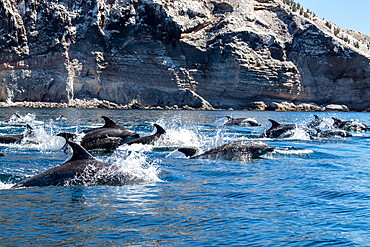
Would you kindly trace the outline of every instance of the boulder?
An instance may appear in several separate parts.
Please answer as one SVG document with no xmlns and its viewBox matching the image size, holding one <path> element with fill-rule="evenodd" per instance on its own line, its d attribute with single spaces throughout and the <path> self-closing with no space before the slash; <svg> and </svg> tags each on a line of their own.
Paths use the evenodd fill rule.
<svg viewBox="0 0 370 247">
<path fill-rule="evenodd" d="M 332 111 L 347 112 L 349 111 L 348 107 L 345 105 L 329 104 L 331 105 L 327 105 L 325 108 L 326 111 Z"/>
</svg>

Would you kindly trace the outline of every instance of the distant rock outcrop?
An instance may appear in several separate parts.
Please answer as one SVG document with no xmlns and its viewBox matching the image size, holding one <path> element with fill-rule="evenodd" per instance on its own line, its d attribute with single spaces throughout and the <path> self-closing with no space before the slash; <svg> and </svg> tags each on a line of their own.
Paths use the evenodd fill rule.
<svg viewBox="0 0 370 247">
<path fill-rule="evenodd" d="M 257 107 L 261 109 L 273 102 L 287 101 L 306 109 L 301 103 L 310 102 L 319 105 L 347 105 L 350 110 L 366 110 L 370 105 L 370 37 L 354 31 L 344 30 L 308 12 L 295 11 L 281 0 L 209 0 L 205 1 L 187 0 L 182 1 L 168 0 L 131 0 L 111 1 L 93 0 L 89 1 L 51 0 L 0 0 L 0 83 L 0 101 L 25 101 L 68 102 L 74 99 L 98 99 L 125 105 L 134 101 L 143 106 L 188 106 L 194 108 L 226 108 L 243 109 Z"/>
</svg>

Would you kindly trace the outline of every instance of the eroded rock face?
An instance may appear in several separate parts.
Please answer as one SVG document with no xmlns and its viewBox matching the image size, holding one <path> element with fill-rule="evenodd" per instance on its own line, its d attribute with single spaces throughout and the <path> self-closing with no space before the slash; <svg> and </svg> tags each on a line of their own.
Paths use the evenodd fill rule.
<svg viewBox="0 0 370 247">
<path fill-rule="evenodd" d="M 0 34 L 0 101 L 34 101 L 67 102 L 73 99 L 88 99 L 97 98 L 125 105 L 135 100 L 143 105 L 162 106 L 188 106 L 196 108 L 205 107 L 244 109 L 251 107 L 257 101 L 271 102 L 275 100 L 298 102 L 312 102 L 318 104 L 345 104 L 352 110 L 362 110 L 369 107 L 370 72 L 368 43 L 370 38 L 353 31 L 340 30 L 340 35 L 346 35 L 353 42 L 349 44 L 334 35 L 334 28 L 328 28 L 321 19 L 312 15 L 305 17 L 293 11 L 280 0 L 268 1 L 215 0 L 205 1 L 186 0 L 182 1 L 169 0 L 55 1 L 33 0 L 25 1 L 0 0 Z M 360 47 L 355 47 L 357 41 Z"/>
</svg>

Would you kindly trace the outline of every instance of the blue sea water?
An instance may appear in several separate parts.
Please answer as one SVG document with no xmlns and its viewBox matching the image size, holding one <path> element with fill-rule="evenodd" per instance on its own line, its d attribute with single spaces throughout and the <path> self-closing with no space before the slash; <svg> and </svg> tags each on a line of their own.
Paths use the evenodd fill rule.
<svg viewBox="0 0 370 247">
<path fill-rule="evenodd" d="M 51 109 L 1 108 L 0 113 L 0 134 L 23 133 L 27 122 L 36 129 L 37 142 L 14 144 L 0 144 L 0 148 L 7 156 L 0 157 L 0 246 L 7 246 L 86 246 L 217 246 L 221 245 L 250 246 L 370 246 L 370 133 L 356 133 L 352 138 L 323 138 L 311 140 L 304 131 L 297 131 L 293 137 L 286 139 L 262 139 L 275 148 L 274 152 L 257 159 L 247 161 L 201 160 L 185 158 L 176 148 L 181 147 L 196 147 L 204 151 L 222 144 L 238 140 L 253 140 L 271 125 L 266 119 L 274 119 L 282 123 L 292 123 L 303 124 L 313 120 L 313 113 L 297 112 L 198 111 L 177 111 L 89 109 Z M 65 186 L 35 187 L 15 189 L 9 188 L 15 183 L 66 161 L 72 154 L 61 151 L 65 141 L 54 135 L 62 131 L 78 132 L 84 129 L 102 126 L 102 115 L 110 117 L 120 124 L 145 136 L 154 132 L 153 123 L 158 123 L 168 131 L 154 146 L 135 145 L 131 146 L 123 145 L 112 154 L 95 153 L 94 156 L 100 160 L 119 165 L 124 172 L 139 179 L 137 183 L 119 186 Z M 329 122 L 334 117 L 346 120 L 357 120 L 370 124 L 370 113 L 315 113 Z M 227 115 L 254 118 L 263 124 L 259 127 L 227 126 L 222 125 Z M 59 122 L 55 120 L 62 113 L 66 118 L 67 122 Z M 14 111 L 20 115 L 22 119 L 15 119 Z"/>
</svg>

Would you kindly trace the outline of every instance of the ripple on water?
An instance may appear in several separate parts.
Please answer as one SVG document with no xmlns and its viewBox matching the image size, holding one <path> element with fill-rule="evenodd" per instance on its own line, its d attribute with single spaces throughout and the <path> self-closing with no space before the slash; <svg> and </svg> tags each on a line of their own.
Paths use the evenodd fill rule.
<svg viewBox="0 0 370 247">
<path fill-rule="evenodd" d="M 271 146 L 276 147 L 276 151 L 259 159 L 246 162 L 236 162 L 217 160 L 193 160 L 174 150 L 178 147 L 196 147 L 203 151 L 231 141 L 254 139 L 268 127 L 267 119 L 271 118 L 283 123 L 300 123 L 312 120 L 312 113 L 302 113 L 229 111 L 152 111 L 89 109 L 19 109 L 19 114 L 25 117 L 30 110 L 34 116 L 28 119 L 38 131 L 38 142 L 13 145 L 0 145 L 8 155 L 0 159 L 0 215 L 2 244 L 6 246 L 43 245 L 97 245 L 101 246 L 144 245 L 196 246 L 229 245 L 282 246 L 325 245 L 367 246 L 370 238 L 369 229 L 370 216 L 369 205 L 369 138 L 368 133 L 352 138 L 308 139 L 304 132 L 298 131 L 291 139 L 263 139 Z M 110 155 L 93 154 L 99 159 L 119 166 L 123 172 L 141 180 L 137 183 L 119 186 L 79 186 L 9 189 L 15 182 L 64 162 L 71 155 L 58 151 L 62 143 L 52 137 L 60 131 L 78 132 L 83 129 L 102 126 L 101 115 L 109 116 L 118 123 L 145 136 L 154 133 L 153 122 L 163 125 L 169 134 L 152 146 L 135 145 L 131 146 L 124 145 Z M 221 120 L 232 113 L 236 117 L 251 117 L 262 123 L 262 127 L 223 126 Z M 360 113 L 334 113 L 342 119 L 360 119 L 365 122 L 370 122 L 369 115 Z M 24 124 L 11 125 L 2 121 L 0 125 L 0 133 L 24 131 Z M 0 119 L 9 119 L 15 109 L 0 110 Z M 54 119 L 62 114 L 68 119 L 65 123 L 56 123 Z M 333 113 L 316 113 L 322 117 L 332 119 Z"/>
</svg>

